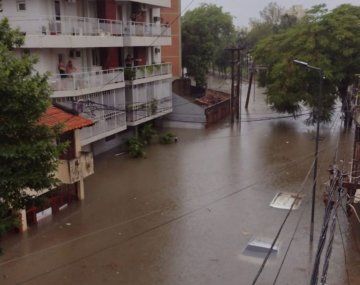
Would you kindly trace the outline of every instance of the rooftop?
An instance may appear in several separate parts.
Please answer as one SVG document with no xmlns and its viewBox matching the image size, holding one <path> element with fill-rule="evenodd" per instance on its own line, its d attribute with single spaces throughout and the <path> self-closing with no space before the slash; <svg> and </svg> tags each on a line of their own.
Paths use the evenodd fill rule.
<svg viewBox="0 0 360 285">
<path fill-rule="evenodd" d="M 40 119 L 40 123 L 48 126 L 51 127 L 61 124 L 63 125 L 63 132 L 72 131 L 70 130 L 80 129 L 94 124 L 93 123 L 92 121 L 81 116 L 72 114 L 54 106 L 50 106 Z"/>
</svg>

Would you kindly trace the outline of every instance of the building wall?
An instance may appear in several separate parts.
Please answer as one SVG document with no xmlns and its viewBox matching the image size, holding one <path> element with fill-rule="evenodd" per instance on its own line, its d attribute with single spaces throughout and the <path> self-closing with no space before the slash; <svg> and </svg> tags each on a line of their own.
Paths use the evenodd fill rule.
<svg viewBox="0 0 360 285">
<path fill-rule="evenodd" d="M 172 46 L 162 46 L 162 62 L 171 62 L 173 70 L 173 76 L 178 77 L 182 76 L 181 51 L 181 20 L 180 22 L 181 17 L 179 16 L 181 13 L 181 0 L 171 0 L 171 8 L 161 8 L 161 17 L 164 24 L 166 23 L 171 24 L 172 38 Z"/>
<path fill-rule="evenodd" d="M 167 118 L 172 121 L 184 122 L 199 123 L 206 123 L 205 108 L 194 103 L 189 100 L 178 95 L 174 93 L 173 94 L 173 111 Z"/>
</svg>

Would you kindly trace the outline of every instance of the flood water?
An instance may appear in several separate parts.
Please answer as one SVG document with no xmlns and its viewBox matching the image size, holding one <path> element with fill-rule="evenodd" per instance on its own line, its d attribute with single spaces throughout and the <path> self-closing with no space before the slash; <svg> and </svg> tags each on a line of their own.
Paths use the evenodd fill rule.
<svg viewBox="0 0 360 285">
<path fill-rule="evenodd" d="M 261 89 L 256 89 L 255 101 L 251 97 L 249 111 L 242 110 L 242 118 L 245 122 L 232 126 L 226 121 L 206 129 L 171 129 L 179 138 L 178 143 L 170 145 L 154 144 L 148 147 L 146 159 L 132 159 L 124 155 L 118 157 L 116 150 L 97 157 L 95 161 L 95 174 L 85 180 L 85 201 L 73 205 L 47 223 L 31 228 L 26 234 L 9 237 L 3 243 L 5 253 L 0 259 L 0 284 L 158 284 L 215 285 L 250 284 L 261 264 L 263 255 L 246 252 L 247 243 L 253 239 L 272 240 L 288 211 L 269 207 L 270 202 L 279 191 L 298 192 L 312 163 L 314 147 L 314 127 L 304 124 L 305 116 L 297 118 L 260 119 L 279 116 L 267 106 Z M 278 252 L 271 256 L 257 284 L 272 284 L 299 219 L 299 225 L 278 280 L 277 284 L 308 284 L 321 225 L 324 208 L 322 197 L 323 184 L 328 178 L 327 170 L 333 159 L 337 148 L 339 165 L 347 170 L 352 154 L 353 131 L 347 132 L 343 130 L 339 116 L 335 113 L 333 122 L 321 127 L 319 188 L 317 192 L 315 238 L 312 247 L 309 241 L 311 175 L 304 188 L 304 197 L 299 208 L 291 214 L 278 240 Z M 360 284 L 359 252 L 351 235 L 351 228 L 340 209 L 339 211 L 351 284 Z M 329 269 L 328 284 L 348 284 L 341 236 L 337 228 Z M 213 87 L 219 86 L 217 80 L 212 80 Z"/>
</svg>

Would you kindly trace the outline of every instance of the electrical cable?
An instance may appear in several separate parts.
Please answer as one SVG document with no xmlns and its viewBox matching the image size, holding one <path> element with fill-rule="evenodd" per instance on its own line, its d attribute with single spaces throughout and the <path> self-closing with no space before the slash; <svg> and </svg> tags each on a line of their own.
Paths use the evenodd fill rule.
<svg viewBox="0 0 360 285">
<path fill-rule="evenodd" d="M 343 238 L 343 233 L 340 221 L 339 220 L 338 215 L 336 215 L 337 223 L 338 221 L 338 226 L 341 238 L 342 245 L 344 257 L 344 261 L 346 272 L 347 277 L 347 281 L 348 285 L 352 284 L 350 283 L 349 270 L 348 272 L 347 256 L 345 247 L 344 236 Z"/>
<path fill-rule="evenodd" d="M 289 210 L 288 210 L 286 215 L 272 242 L 271 246 L 268 250 L 266 255 L 252 282 L 252 285 L 256 284 L 261 274 L 274 247 L 282 231 L 284 226 L 290 215 L 297 200 L 296 198 L 295 198 Z M 314 166 L 315 162 L 315 158 L 305 177 L 298 192 L 296 194 L 297 199 L 303 191 L 306 183 Z"/>
<path fill-rule="evenodd" d="M 268 259 L 275 244 L 282 230 L 284 225 L 292 210 L 293 206 L 295 203 L 296 199 L 295 199 L 285 218 L 278 231 L 275 237 L 271 246 L 268 251 L 266 256 L 263 261 L 263 262 L 256 275 L 253 281 L 252 285 L 256 284 L 256 283 L 262 272 Z M 301 192 L 308 177 L 312 169 L 315 162 L 315 159 L 311 168 L 310 168 L 308 173 L 306 177 L 306 179 L 303 183 L 301 188 L 300 189 L 300 193 L 298 191 L 297 195 L 299 195 Z M 338 119 L 336 119 L 333 125 L 334 127 L 337 120 Z M 278 275 L 275 280 L 275 282 L 276 282 Z M 337 147 L 338 149 L 338 144 Z M 282 269 L 282 264 L 281 267 Z"/>
<path fill-rule="evenodd" d="M 279 276 L 288 254 L 291 246 L 293 242 L 297 231 L 298 231 L 300 224 L 301 221 L 304 215 L 306 208 L 305 206 L 304 206 L 301 212 L 295 227 L 289 243 L 286 250 L 281 262 L 280 266 L 278 270 L 274 280 L 272 284 L 275 285 L 277 282 Z M 309 199 L 307 204 L 308 204 L 310 200 Z"/>
</svg>

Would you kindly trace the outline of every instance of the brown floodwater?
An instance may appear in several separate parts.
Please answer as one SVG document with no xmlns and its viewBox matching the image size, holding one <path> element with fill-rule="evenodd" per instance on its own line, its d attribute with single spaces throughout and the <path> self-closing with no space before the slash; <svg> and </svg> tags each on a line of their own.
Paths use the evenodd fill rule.
<svg viewBox="0 0 360 285">
<path fill-rule="evenodd" d="M 95 161 L 95 174 L 86 179 L 85 188 L 86 197 L 83 202 L 74 204 L 51 220 L 32 228 L 26 234 L 7 237 L 3 242 L 5 254 L 0 259 L 0 284 L 161 284 L 174 285 L 178 284 L 215 285 L 250 284 L 259 268 L 264 255 L 245 251 L 248 242 L 253 239 L 272 240 L 288 211 L 269 207 L 270 202 L 279 191 L 294 192 L 299 190 L 311 165 L 314 148 L 314 127 L 304 124 L 304 116 L 297 118 L 270 119 L 231 125 L 226 121 L 206 129 L 171 129 L 179 138 L 179 142 L 171 145 L 154 144 L 148 147 L 146 159 L 132 159 L 124 155 L 118 156 L 116 150 L 97 157 Z M 313 246 L 309 241 L 311 179 L 305 183 L 303 200 L 298 210 L 292 212 L 278 240 L 279 251 L 271 256 L 257 284 L 272 284 L 298 221 L 300 221 L 277 284 L 308 284 L 324 211 L 322 196 L 323 184 L 328 178 L 327 169 L 333 159 L 338 146 L 338 164 L 346 170 L 350 165 L 352 150 L 353 131 L 345 132 L 336 113 L 333 122 L 321 127 L 319 188 L 317 192 L 315 234 Z M 350 277 L 351 284 L 360 284 L 359 252 L 351 235 L 352 230 L 343 213 L 339 210 L 348 266 L 346 271 L 342 241 L 338 228 L 336 231 L 327 284 L 347 284 L 347 271 Z M 261 89 L 257 89 L 255 99 L 251 98 L 248 114 L 242 109 L 242 120 L 278 116 L 267 106 Z M 220 83 L 212 79 L 211 84 L 216 87 Z"/>
</svg>

